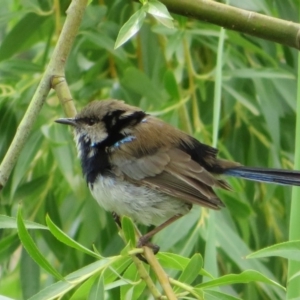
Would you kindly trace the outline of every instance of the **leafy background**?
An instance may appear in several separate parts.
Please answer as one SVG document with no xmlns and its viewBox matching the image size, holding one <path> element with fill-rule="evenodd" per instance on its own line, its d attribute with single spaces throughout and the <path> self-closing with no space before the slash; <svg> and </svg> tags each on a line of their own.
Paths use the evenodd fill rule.
<svg viewBox="0 0 300 300">
<path fill-rule="evenodd" d="M 231 31 L 225 31 L 223 51 L 219 51 L 220 27 L 173 14 L 175 28 L 167 28 L 151 16 L 147 16 L 138 34 L 115 51 L 114 46 L 121 27 L 141 5 L 125 0 L 91 1 L 87 9 L 78 35 L 67 64 L 66 77 L 78 110 L 94 99 L 117 98 L 140 107 L 191 134 L 206 144 L 213 144 L 213 103 L 216 81 L 222 79 L 221 115 L 217 123 L 219 136 L 217 144 L 221 157 L 235 160 L 247 165 L 292 169 L 294 160 L 297 80 L 297 50 Z M 0 195 L 0 215 L 16 216 L 20 204 L 24 219 L 44 224 L 47 213 L 55 224 L 76 241 L 90 249 L 94 246 L 104 256 L 118 255 L 124 246 L 110 214 L 102 210 L 92 198 L 82 177 L 79 163 L 70 130 L 53 122 L 64 114 L 53 91 L 46 102 L 8 183 Z M 200 252 L 204 259 L 204 268 L 216 277 L 252 269 L 260 272 L 268 278 L 286 286 L 287 274 L 287 261 L 278 257 L 259 259 L 244 259 L 251 252 L 288 240 L 291 188 L 229 179 L 233 192 L 217 191 L 227 207 L 215 213 L 195 206 L 192 212 L 157 235 L 153 240 L 165 251 L 188 257 Z M 4 156 L 52 53 L 64 21 L 69 1 L 2 0 L 0 18 L 0 160 Z M 0 231 L 0 294 L 15 299 L 27 299 L 56 280 L 34 262 L 23 249 L 15 229 L 3 227 Z M 31 236 L 44 256 L 61 274 L 66 275 L 97 260 L 90 256 L 59 242 L 47 230 L 30 230 Z M 230 4 L 258 12 L 297 22 L 299 7 L 298 1 L 238 1 L 231 0 Z M 277 285 L 257 283 L 240 284 L 222 286 L 220 291 L 242 299 L 283 299 L 285 292 Z M 126 299 L 126 292 L 119 287 L 106 291 L 106 299 Z M 146 290 L 142 290 L 135 299 L 151 299 Z M 73 289 L 62 299 L 77 299 Z M 197 276 L 193 284 L 207 281 L 207 277 Z M 222 78 L 216 68 L 218 59 L 222 64 Z"/>
</svg>

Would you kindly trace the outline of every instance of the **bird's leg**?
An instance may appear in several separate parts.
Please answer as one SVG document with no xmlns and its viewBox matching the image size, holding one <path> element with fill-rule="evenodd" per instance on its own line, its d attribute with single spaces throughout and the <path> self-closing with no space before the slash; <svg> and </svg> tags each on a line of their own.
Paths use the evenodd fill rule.
<svg viewBox="0 0 300 300">
<path fill-rule="evenodd" d="M 182 214 L 177 214 L 179 215 L 175 215 L 169 219 L 167 221 L 156 227 L 152 230 L 146 234 L 140 237 L 138 243 L 137 242 L 137 247 L 141 247 L 146 246 L 152 249 L 154 254 L 157 254 L 159 251 L 159 246 L 151 243 L 150 241 L 149 243 L 150 238 L 154 236 L 157 233 L 169 225 L 183 216 Z"/>
<path fill-rule="evenodd" d="M 112 215 L 115 222 L 119 228 L 122 228 L 120 217 L 117 213 L 113 212 L 112 211 Z"/>
</svg>

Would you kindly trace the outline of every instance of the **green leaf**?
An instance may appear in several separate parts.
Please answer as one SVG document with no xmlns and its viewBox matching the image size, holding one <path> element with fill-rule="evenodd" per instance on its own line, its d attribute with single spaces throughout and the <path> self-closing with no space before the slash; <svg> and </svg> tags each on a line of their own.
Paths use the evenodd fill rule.
<svg viewBox="0 0 300 300">
<path fill-rule="evenodd" d="M 145 11 L 150 14 L 154 16 L 157 20 L 165 26 L 169 28 L 174 28 L 173 19 L 171 15 L 169 13 L 165 5 L 162 3 L 158 1 L 154 0 L 149 0 L 145 6 Z"/>
<path fill-rule="evenodd" d="M 190 260 L 189 258 L 184 257 L 177 254 L 161 252 L 160 251 L 157 255 L 157 257 L 161 265 L 165 268 L 169 268 L 177 270 L 184 270 L 185 267 L 189 264 Z"/>
<path fill-rule="evenodd" d="M 93 285 L 96 280 L 99 276 L 99 274 L 95 274 L 89 278 L 78 287 L 74 293 L 73 293 L 71 298 L 69 299 L 72 300 L 87 299 Z"/>
<path fill-rule="evenodd" d="M 133 223 L 131 219 L 125 216 L 123 217 L 122 218 L 122 231 L 123 229 L 125 239 L 128 244 L 129 242 L 132 248 L 136 247 L 136 239 L 135 228 Z"/>
<path fill-rule="evenodd" d="M 90 300 L 106 299 L 105 298 L 105 289 L 103 275 L 102 273 L 94 282 L 94 283 L 91 288 L 87 299 Z"/>
<path fill-rule="evenodd" d="M 123 277 L 125 281 L 127 284 L 126 285 L 122 285 L 120 291 L 121 296 L 121 300 L 134 299 L 139 299 L 140 296 L 144 289 L 145 289 L 146 285 L 145 281 L 141 280 L 138 273 L 136 269 L 136 265 L 135 264 L 131 264 L 127 269 L 124 274 Z M 149 266 L 147 266 L 148 271 L 149 270 Z"/>
<path fill-rule="evenodd" d="M 13 195 L 18 187 L 19 184 L 23 178 L 26 172 L 28 171 L 29 167 L 38 151 L 41 151 L 41 144 L 43 140 L 41 135 L 39 131 L 34 131 L 30 136 L 22 152 L 21 153 L 16 165 L 13 173 L 12 180 L 11 194 Z"/>
<path fill-rule="evenodd" d="M 11 217 L 3 215 L 0 215 L 0 228 L 18 228 L 17 221 L 18 220 L 14 217 Z M 47 230 L 49 229 L 45 226 L 31 221 L 24 221 L 24 223 L 28 229 L 38 229 Z"/>
<path fill-rule="evenodd" d="M 127 68 L 124 74 L 123 78 L 121 82 L 122 86 L 123 86 L 134 92 L 139 94 L 141 97 L 145 97 L 150 102 L 148 103 L 156 104 L 161 104 L 163 97 L 157 89 L 155 85 L 155 84 L 152 83 L 150 79 L 145 73 L 138 69 L 133 67 L 129 67 L 131 68 Z"/>
<path fill-rule="evenodd" d="M 300 261 L 300 241 L 287 241 L 289 242 L 285 242 L 273 245 L 272 246 L 261 249 L 246 256 L 247 259 L 258 258 L 268 257 L 273 256 L 277 256 L 292 260 Z"/>
<path fill-rule="evenodd" d="M 122 45 L 137 33 L 141 27 L 146 16 L 146 14 L 144 9 L 143 7 L 140 9 L 132 15 L 128 21 L 123 25 L 119 32 L 114 48 L 116 49 Z"/>
<path fill-rule="evenodd" d="M 17 23 L 5 38 L 2 42 L 0 48 L 0 61 L 10 58 L 11 56 L 20 51 L 21 47 L 25 44 L 32 35 L 35 34 L 45 20 L 47 20 L 47 17 L 38 15 L 34 13 L 28 13 Z"/>
<path fill-rule="evenodd" d="M 5 237 L 2 237 L 0 241 L 0 263 L 11 258 L 11 254 L 17 249 L 20 244 L 20 242 L 19 238 L 17 234 L 13 234 Z"/>
<path fill-rule="evenodd" d="M 268 278 L 262 274 L 256 271 L 252 270 L 247 270 L 239 274 L 231 274 L 220 277 L 198 285 L 195 287 L 203 289 L 220 286 L 236 284 L 255 282 L 261 282 L 277 286 L 284 290 L 286 289 L 283 286 L 276 282 Z"/>
<path fill-rule="evenodd" d="M 59 228 L 54 224 L 48 215 L 46 217 L 46 222 L 48 226 L 51 233 L 61 242 L 65 244 L 82 252 L 97 258 L 101 258 L 101 256 L 78 243 L 67 235 Z"/>
<path fill-rule="evenodd" d="M 238 298 L 228 294 L 226 294 L 222 292 L 211 290 L 205 290 L 204 293 L 204 299 L 207 300 L 238 300 L 242 300 L 242 298 Z"/>
<path fill-rule="evenodd" d="M 187 265 L 184 269 L 178 280 L 181 282 L 189 284 L 192 284 L 198 275 L 200 270 L 202 269 L 203 263 L 203 259 L 202 257 L 199 253 L 195 253 Z"/>
<path fill-rule="evenodd" d="M 145 6 L 147 6 L 147 12 L 152 15 L 155 16 L 171 20 L 173 20 L 173 18 L 168 11 L 167 7 L 162 3 L 156 0 L 149 0 Z"/>
<path fill-rule="evenodd" d="M 131 258 L 127 256 L 124 256 L 119 259 L 111 264 L 104 272 L 104 279 L 105 285 L 106 285 L 114 281 L 115 281 L 116 278 L 120 277 L 124 270 L 132 263 L 132 259 Z"/>
<path fill-rule="evenodd" d="M 248 95 L 244 95 L 236 90 L 230 87 L 229 85 L 224 84 L 222 85 L 223 89 L 224 89 L 238 101 L 246 108 L 252 113 L 257 116 L 260 114 L 259 110 L 257 109 L 253 103 L 253 101 L 252 99 L 248 99 Z"/>
<path fill-rule="evenodd" d="M 20 264 L 20 279 L 22 288 L 22 292 L 24 299 L 28 299 L 29 298 L 40 290 L 40 269 L 39 267 L 32 259 L 24 249 L 22 249 L 22 252 Z M 30 274 L 30 276 L 27 275 Z"/>
<path fill-rule="evenodd" d="M 80 284 L 88 278 L 108 267 L 115 260 L 109 259 L 101 259 L 74 272 L 66 276 L 65 280 L 57 282 L 53 284 L 48 286 L 44 289 L 29 299 L 27 300 L 48 300 L 55 299 L 63 295 L 75 287 Z"/>
<path fill-rule="evenodd" d="M 15 300 L 15 299 L 7 297 L 6 296 L 0 295 L 0 300 Z"/>
<path fill-rule="evenodd" d="M 167 268 L 177 270 L 184 270 L 190 263 L 190 259 L 179 255 L 177 254 L 162 252 L 157 253 L 157 257 L 161 265 L 165 268 Z M 202 268 L 201 268 L 199 269 L 198 270 L 198 274 L 201 275 L 206 276 L 210 278 L 213 278 L 207 271 Z"/>
<path fill-rule="evenodd" d="M 167 70 L 164 76 L 164 84 L 165 88 L 169 94 L 172 99 L 175 100 L 179 101 L 180 99 L 180 92 L 178 87 L 178 83 L 176 81 L 175 75 L 173 74 L 175 73 L 170 70 Z"/>
<path fill-rule="evenodd" d="M 52 266 L 45 258 L 45 257 L 39 250 L 35 244 L 32 238 L 29 234 L 27 230 L 23 221 L 21 213 L 21 209 L 19 207 L 17 218 L 18 231 L 19 237 L 24 247 L 28 253 L 37 264 L 49 273 L 55 277 L 59 279 L 63 279 L 63 276 L 55 269 Z"/>
</svg>

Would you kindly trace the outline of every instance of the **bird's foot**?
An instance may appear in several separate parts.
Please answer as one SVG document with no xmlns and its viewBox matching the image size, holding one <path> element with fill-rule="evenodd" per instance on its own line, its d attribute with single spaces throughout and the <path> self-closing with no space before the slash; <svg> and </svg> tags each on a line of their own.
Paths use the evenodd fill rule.
<svg viewBox="0 0 300 300">
<path fill-rule="evenodd" d="M 113 212 L 112 211 L 112 215 L 115 222 L 118 226 L 120 228 L 122 228 L 121 220 L 119 215 L 117 213 Z"/>
<path fill-rule="evenodd" d="M 138 243 L 137 242 L 137 247 L 140 248 L 144 246 L 148 247 L 148 248 L 152 249 L 153 253 L 156 254 L 159 252 L 160 248 L 159 246 L 154 244 L 150 242 L 148 237 L 146 236 L 142 236 L 141 238 L 140 236 Z"/>
</svg>

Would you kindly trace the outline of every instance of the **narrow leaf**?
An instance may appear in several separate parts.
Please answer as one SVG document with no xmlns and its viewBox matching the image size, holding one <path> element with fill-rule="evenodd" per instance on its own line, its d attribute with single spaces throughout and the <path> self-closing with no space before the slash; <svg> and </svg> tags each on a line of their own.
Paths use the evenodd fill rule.
<svg viewBox="0 0 300 300">
<path fill-rule="evenodd" d="M 165 26 L 169 28 L 174 28 L 173 19 L 171 15 L 169 13 L 165 5 L 158 1 L 154 0 L 153 1 L 149 1 L 145 6 L 145 11 L 150 14 L 154 17 L 161 23 Z"/>
<path fill-rule="evenodd" d="M 35 262 L 41 267 L 56 278 L 63 280 L 63 276 L 56 270 L 54 269 L 50 263 L 46 260 L 44 256 L 39 250 L 31 237 L 28 232 L 23 221 L 21 213 L 21 209 L 19 207 L 17 218 L 18 231 L 19 237 L 25 249 Z"/>
<path fill-rule="evenodd" d="M 156 17 L 159 17 L 171 20 L 173 20 L 173 18 L 168 11 L 168 10 L 164 4 L 156 0 L 150 0 L 146 5 L 147 7 L 146 12 Z"/>
<path fill-rule="evenodd" d="M 60 281 L 48 286 L 44 289 L 29 299 L 30 300 L 47 300 L 56 299 L 63 295 L 75 287 L 80 284 L 88 278 L 101 271 L 110 265 L 114 261 L 110 259 L 101 259 L 70 274 L 66 276 L 64 281 Z"/>
<path fill-rule="evenodd" d="M 0 215 L 0 228 L 17 228 L 17 220 L 16 218 L 3 215 Z M 45 226 L 34 222 L 28 221 L 24 221 L 26 228 L 31 229 L 40 229 L 47 230 L 49 229 Z"/>
<path fill-rule="evenodd" d="M 67 235 L 59 228 L 53 223 L 48 214 L 46 217 L 46 222 L 52 234 L 61 242 L 69 246 L 87 254 L 97 258 L 101 258 L 102 257 L 98 254 L 90 250 L 72 239 Z"/>
<path fill-rule="evenodd" d="M 131 247 L 136 247 L 136 240 L 135 229 L 131 219 L 125 216 L 122 219 L 122 229 L 124 233 L 125 240 L 130 243 Z"/>
<path fill-rule="evenodd" d="M 38 265 L 32 259 L 25 250 L 23 247 L 22 252 L 20 264 L 20 281 L 22 289 L 22 293 L 24 298 L 27 299 L 29 298 L 40 290 L 40 269 Z M 30 274 L 30 276 L 27 275 Z"/>
<path fill-rule="evenodd" d="M 104 274 L 101 274 L 98 279 L 96 279 L 90 290 L 89 297 L 88 295 L 88 300 L 94 300 L 101 299 L 105 299 L 105 289 L 103 276 L 102 275 Z"/>
<path fill-rule="evenodd" d="M 142 8 L 132 15 L 128 21 L 123 25 L 119 32 L 114 48 L 116 49 L 126 42 L 127 41 L 138 32 L 141 27 L 146 16 L 146 14 L 143 7 Z"/>
<path fill-rule="evenodd" d="M 183 271 L 178 280 L 185 283 L 190 284 L 194 281 L 202 268 L 203 264 L 203 260 L 202 256 L 198 253 L 195 253 Z"/>
<path fill-rule="evenodd" d="M 47 17 L 38 15 L 34 13 L 28 13 L 24 18 L 19 21 L 7 35 L 1 44 L 0 51 L 0 61 L 10 58 L 11 56 L 20 51 L 20 50 L 28 41 L 32 35 L 34 35 L 40 27 L 47 19 Z"/>
<path fill-rule="evenodd" d="M 227 300 L 243 300 L 240 298 L 238 298 L 228 294 L 226 294 L 222 292 L 211 290 L 205 290 L 204 295 L 204 299 L 207 300 L 220 300 L 218 299 Z"/>
<path fill-rule="evenodd" d="M 263 282 L 265 283 L 274 285 L 281 288 L 285 290 L 285 288 L 278 283 L 268 278 L 262 274 L 256 271 L 252 270 L 247 270 L 239 274 L 232 274 L 226 275 L 216 279 L 197 285 L 196 287 L 201 289 L 205 288 L 209 288 L 219 286 L 227 285 L 244 283 L 257 282 Z"/>
<path fill-rule="evenodd" d="M 256 258 L 260 258 L 273 256 L 277 256 L 292 260 L 300 261 L 300 241 L 289 241 L 287 242 L 281 243 L 270 246 L 259 250 L 246 256 L 247 259 Z"/>
</svg>

